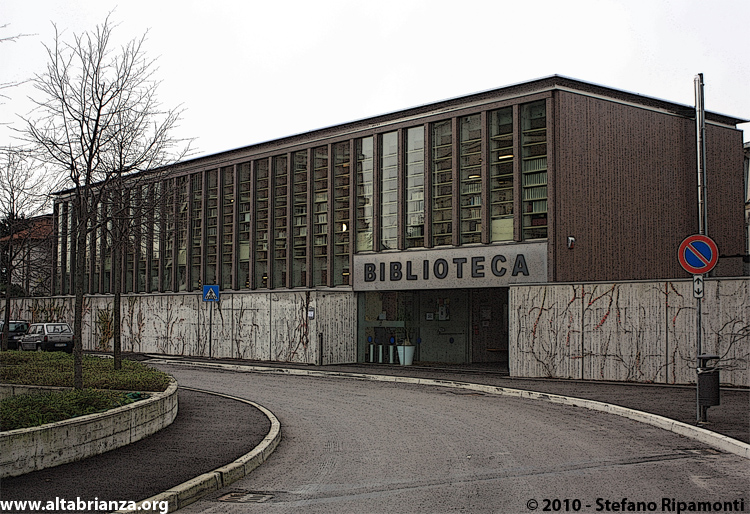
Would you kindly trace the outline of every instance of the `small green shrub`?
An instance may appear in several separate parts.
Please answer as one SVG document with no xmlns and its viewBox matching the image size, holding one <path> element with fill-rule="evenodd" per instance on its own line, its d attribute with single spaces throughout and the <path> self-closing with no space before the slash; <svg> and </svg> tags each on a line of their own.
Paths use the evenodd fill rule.
<svg viewBox="0 0 750 514">
<path fill-rule="evenodd" d="M 32 427 L 103 411 L 136 401 L 121 391 L 109 391 L 90 389 L 78 390 L 45 392 L 13 396 L 0 401 L 0 430 L 4 431 Z"/>
<path fill-rule="evenodd" d="M 39 352 L 8 351 L 0 353 L 0 382 L 4 383 L 66 387 L 73 387 L 73 355 L 62 352 Z M 169 375 L 139 362 L 122 360 L 122 369 L 114 371 L 114 360 L 85 355 L 82 362 L 84 387 L 90 388 L 135 391 L 149 391 L 160 392 L 166 390 L 170 382 Z"/>
<path fill-rule="evenodd" d="M 31 427 L 106 410 L 135 401 L 143 396 L 135 391 L 161 392 L 167 389 L 171 380 L 169 375 L 139 362 L 122 360 L 122 369 L 114 371 L 114 360 L 85 355 L 82 362 L 84 389 L 76 391 L 47 392 L 16 396 L 0 401 L 0 431 Z M 73 387 L 74 369 L 74 356 L 63 352 L 40 352 L 6 351 L 0 353 L 0 383 L 62 387 Z"/>
</svg>

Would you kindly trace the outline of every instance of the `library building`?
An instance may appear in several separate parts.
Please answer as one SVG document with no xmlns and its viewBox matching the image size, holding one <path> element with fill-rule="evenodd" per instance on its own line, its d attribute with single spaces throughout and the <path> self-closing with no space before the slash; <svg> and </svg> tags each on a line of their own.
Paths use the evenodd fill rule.
<svg viewBox="0 0 750 514">
<path fill-rule="evenodd" d="M 112 267 L 112 238 L 104 228 L 92 232 L 87 255 L 87 348 L 106 348 L 109 343 L 97 323 L 110 307 L 114 271 L 122 273 L 124 349 L 155 353 L 317 364 L 355 363 L 480 365 L 522 375 L 622 378 L 617 373 L 644 380 L 680 381 L 674 354 L 684 333 L 665 321 L 681 300 L 692 307 L 692 277 L 679 264 L 677 251 L 682 240 L 698 231 L 696 109 L 688 106 L 559 76 L 552 76 L 184 161 L 147 179 L 134 177 L 124 199 L 141 219 L 128 231 L 123 267 Z M 708 232 L 720 250 L 719 262 L 705 282 L 721 296 L 733 286 L 748 291 L 743 264 L 747 251 L 743 190 L 742 119 L 707 111 L 705 116 Z M 62 191 L 55 197 L 54 226 L 57 236 L 52 297 L 62 301 L 73 294 L 71 271 L 75 258 L 67 228 L 72 222 L 72 191 Z M 627 358 L 647 339 L 659 347 L 653 363 L 630 363 Z M 615 336 L 618 346 L 601 347 Z M 105 218 L 110 206 L 102 204 L 99 211 Z M 736 307 L 747 316 L 747 304 Z"/>
</svg>

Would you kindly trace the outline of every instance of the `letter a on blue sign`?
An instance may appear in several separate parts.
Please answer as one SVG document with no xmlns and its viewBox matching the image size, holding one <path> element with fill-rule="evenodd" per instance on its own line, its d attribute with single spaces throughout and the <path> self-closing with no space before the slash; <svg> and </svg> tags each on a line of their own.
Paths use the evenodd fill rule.
<svg viewBox="0 0 750 514">
<path fill-rule="evenodd" d="M 212 301 L 217 302 L 219 301 L 219 285 L 203 285 L 203 302 L 210 302 Z"/>
</svg>

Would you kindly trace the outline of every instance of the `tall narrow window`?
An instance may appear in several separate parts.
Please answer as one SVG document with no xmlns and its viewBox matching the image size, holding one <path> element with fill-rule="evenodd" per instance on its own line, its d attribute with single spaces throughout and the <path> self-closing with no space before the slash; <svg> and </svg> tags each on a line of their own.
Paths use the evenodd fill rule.
<svg viewBox="0 0 750 514">
<path fill-rule="evenodd" d="M 103 213 L 105 222 L 103 227 L 104 231 L 102 245 L 103 279 L 103 283 L 102 292 L 106 294 L 111 292 L 112 268 L 112 251 L 113 239 L 112 235 L 113 225 L 112 221 L 113 205 L 112 195 L 110 194 L 107 199 Z M 60 215 L 62 212 L 62 203 L 60 206 Z M 62 222 L 57 226 L 62 227 Z M 58 268 L 60 265 L 60 261 L 58 261 Z M 62 244 L 60 241 L 60 246 L 62 249 Z"/>
<path fill-rule="evenodd" d="M 406 248 L 424 247 L 424 127 L 415 127 L 406 130 L 405 161 L 405 201 L 406 233 L 405 242 Z"/>
<path fill-rule="evenodd" d="M 218 170 L 214 169 L 207 172 L 206 225 L 205 275 L 203 284 L 212 285 L 217 284 L 218 240 L 219 208 L 218 201 L 218 192 L 219 188 L 218 179 Z"/>
<path fill-rule="evenodd" d="M 288 200 L 288 175 L 287 156 L 273 157 L 274 175 L 274 200 L 273 219 L 274 249 L 273 288 L 281 288 L 286 287 L 288 249 L 288 226 L 287 222 L 288 218 L 287 212 Z"/>
<path fill-rule="evenodd" d="M 327 147 L 314 148 L 313 163 L 314 214 L 313 223 L 313 250 L 314 254 L 313 263 L 313 286 L 324 286 L 328 284 L 328 267 L 327 263 L 328 255 L 328 152 Z"/>
<path fill-rule="evenodd" d="M 252 195 L 250 162 L 238 165 L 239 195 L 240 195 L 239 202 L 238 265 L 238 270 L 237 287 L 241 289 L 249 289 L 251 286 L 250 265 L 251 251 L 250 245 L 252 229 L 252 222 L 251 218 L 252 210 Z"/>
<path fill-rule="evenodd" d="M 176 240 L 174 184 L 176 179 L 166 179 L 162 188 L 164 194 L 160 201 L 163 208 L 164 246 L 163 259 L 164 263 L 164 267 L 162 275 L 161 289 L 164 291 L 175 291 L 173 284 L 174 258 L 173 254 Z"/>
<path fill-rule="evenodd" d="M 66 204 L 61 202 L 56 204 L 54 214 L 56 218 L 56 240 L 57 252 L 56 273 L 55 288 L 52 294 L 64 294 L 63 283 L 63 278 L 64 264 L 66 261 L 65 251 L 67 246 L 63 242 L 67 235 L 67 224 L 64 220 Z M 105 273 L 106 271 L 106 261 L 105 259 Z M 105 293 L 110 291 L 105 289 Z M 111 261 L 109 270 L 111 270 Z"/>
<path fill-rule="evenodd" d="M 490 238 L 491 242 L 512 240 L 514 235 L 513 210 L 514 201 L 513 160 L 513 118 L 512 107 L 490 112 L 490 221 L 491 225 Z"/>
<path fill-rule="evenodd" d="M 432 241 L 434 246 L 452 244 L 452 196 L 453 192 L 452 169 L 452 122 L 448 120 L 443 122 L 435 123 L 432 128 L 432 176 L 433 180 L 432 189 Z"/>
<path fill-rule="evenodd" d="M 159 269 L 162 261 L 161 244 L 161 226 L 160 221 L 163 214 L 162 201 L 163 188 L 161 182 L 157 182 L 150 185 L 152 198 L 150 202 L 151 207 L 149 210 L 149 228 L 151 232 L 151 256 L 149 292 L 159 291 Z"/>
<path fill-rule="evenodd" d="M 308 156 L 306 150 L 294 152 L 292 157 L 293 163 L 293 252 L 292 287 L 307 287 L 308 205 Z"/>
<path fill-rule="evenodd" d="M 351 166 L 350 145 L 348 141 L 333 145 L 334 161 L 333 171 L 334 177 L 334 260 L 333 286 L 350 284 L 350 272 L 349 255 L 351 226 L 350 215 L 350 180 Z"/>
<path fill-rule="evenodd" d="M 149 201 L 149 186 L 145 185 L 137 189 L 137 209 L 136 213 L 137 219 L 135 231 L 137 244 L 136 248 L 137 258 L 137 275 L 136 292 L 145 292 L 147 283 L 147 263 L 148 249 L 150 242 L 149 237 L 148 222 L 149 216 L 152 211 Z"/>
<path fill-rule="evenodd" d="M 126 235 L 124 239 L 126 243 L 121 255 L 125 255 L 125 280 L 122 291 L 126 293 L 135 291 L 137 263 L 136 253 L 139 241 L 139 231 L 136 223 L 130 221 L 135 219 L 137 215 L 138 197 L 140 192 L 139 187 L 135 187 L 124 192 L 125 200 L 125 212 L 128 214 L 123 222 Z"/>
<path fill-rule="evenodd" d="M 255 288 L 269 288 L 268 277 L 269 251 L 268 247 L 269 211 L 269 195 L 270 187 L 269 164 L 267 159 L 255 161 L 255 235 L 256 239 L 255 248 Z"/>
<path fill-rule="evenodd" d="M 222 240 L 221 249 L 222 258 L 221 279 L 221 289 L 233 289 L 232 280 L 233 276 L 234 222 L 234 208 L 235 204 L 234 191 L 234 166 L 223 167 L 221 171 L 223 195 L 222 230 L 221 236 Z"/>
<path fill-rule="evenodd" d="M 186 291 L 188 286 L 187 279 L 188 274 L 187 269 L 188 264 L 187 259 L 188 237 L 190 222 L 189 215 L 188 176 L 182 176 L 177 178 L 178 211 L 177 215 L 177 273 L 178 286 L 179 291 Z"/>
<path fill-rule="evenodd" d="M 481 169 L 482 165 L 481 158 L 481 139 L 482 135 L 481 116 L 477 114 L 460 118 L 460 158 L 459 162 L 460 194 L 461 244 L 481 242 L 481 216 L 482 206 Z"/>
<path fill-rule="evenodd" d="M 380 205 L 381 237 L 380 250 L 398 249 L 398 133 L 394 131 L 382 135 L 380 156 L 381 174 L 381 201 Z"/>
<path fill-rule="evenodd" d="M 356 251 L 373 251 L 373 245 L 373 136 L 355 140 L 357 161 L 356 162 L 357 168 L 356 172 L 357 190 L 356 210 L 357 236 Z"/>
<path fill-rule="evenodd" d="M 191 290 L 199 290 L 202 284 L 201 270 L 202 258 L 202 240 L 203 200 L 202 173 L 196 173 L 191 175 L 192 187 L 191 238 Z"/>
<path fill-rule="evenodd" d="M 92 286 L 91 293 L 100 293 L 100 287 L 101 265 L 103 253 L 103 234 L 104 228 L 100 225 L 106 219 L 104 202 L 97 205 L 96 212 L 97 221 L 100 226 L 94 229 L 93 236 L 94 240 L 92 258 L 93 263 Z"/>
<path fill-rule="evenodd" d="M 547 238 L 547 154 L 546 109 L 545 100 L 536 102 L 523 105 L 521 111 L 522 137 L 523 179 L 523 239 Z"/>
</svg>

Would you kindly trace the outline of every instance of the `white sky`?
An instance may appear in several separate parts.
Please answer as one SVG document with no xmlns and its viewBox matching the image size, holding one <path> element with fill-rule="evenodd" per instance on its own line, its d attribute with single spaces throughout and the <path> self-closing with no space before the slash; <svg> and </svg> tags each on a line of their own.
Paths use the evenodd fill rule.
<svg viewBox="0 0 750 514">
<path fill-rule="evenodd" d="M 687 105 L 694 105 L 693 78 L 704 72 L 706 110 L 750 119 L 750 58 L 748 32 L 750 0 L 375 0 L 122 0 L 38 0 L 2 0 L 0 7 L 0 35 L 33 34 L 14 43 L 0 43 L 0 83 L 26 79 L 44 70 L 47 58 L 41 43 L 53 43 L 53 21 L 67 36 L 96 28 L 112 10 L 119 42 L 139 37 L 148 29 L 147 56 L 158 59 L 159 96 L 164 106 L 187 108 L 176 137 L 195 137 L 198 156 L 556 74 Z M 20 88 L 3 91 L 13 99 L 0 101 L 0 123 L 10 123 L 30 107 L 24 99 L 33 90 Z M 0 146 L 12 143 L 9 128 L 0 126 Z M 743 124 L 745 142 L 750 139 L 750 124 Z"/>
</svg>

